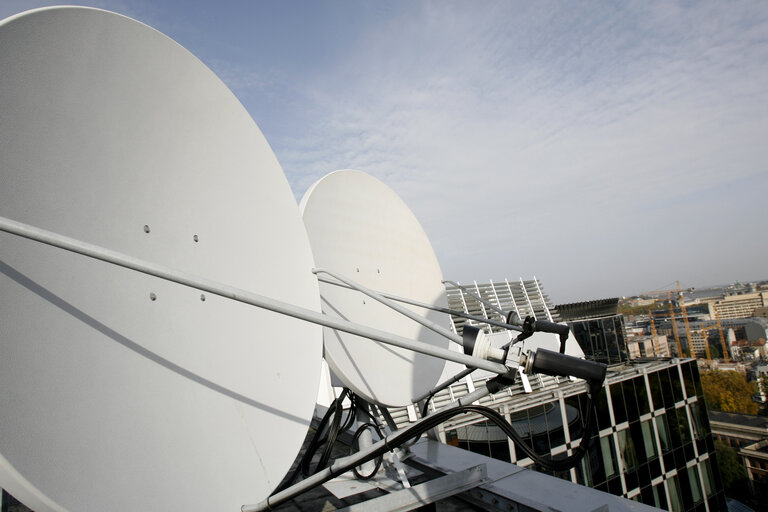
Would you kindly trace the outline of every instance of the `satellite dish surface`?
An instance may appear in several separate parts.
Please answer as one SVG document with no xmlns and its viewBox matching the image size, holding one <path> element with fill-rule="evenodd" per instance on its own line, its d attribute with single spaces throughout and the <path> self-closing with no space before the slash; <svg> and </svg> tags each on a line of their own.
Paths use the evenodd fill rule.
<svg viewBox="0 0 768 512">
<path fill-rule="evenodd" d="M 342 170 L 329 174 L 311 186 L 302 199 L 300 207 L 317 266 L 341 274 L 372 290 L 447 308 L 447 301 L 440 268 L 433 249 L 423 229 L 412 212 L 393 190 L 368 174 L 353 170 Z M 366 400 L 387 406 L 403 406 L 411 403 L 412 399 L 435 386 L 446 364 L 445 360 L 417 353 L 326 328 L 324 332 L 324 356 L 331 370 L 344 384 Z M 325 314 L 345 319 L 447 349 L 451 341 L 382 304 L 356 291 L 320 282 L 321 303 Z M 416 307 L 403 305 L 448 330 L 450 326 L 446 315 Z"/>
<path fill-rule="evenodd" d="M 305 437 L 317 395 L 322 348 L 320 327 L 0 232 L 0 485 L 33 510 L 238 510 L 242 504 L 264 499 L 286 474 Z M 317 311 L 321 308 L 310 246 L 287 180 L 260 130 L 232 93 L 204 64 L 175 42 L 143 24 L 120 15 L 90 8 L 58 7 L 25 12 L 0 23 L 0 215 L 162 265 Z"/>
</svg>

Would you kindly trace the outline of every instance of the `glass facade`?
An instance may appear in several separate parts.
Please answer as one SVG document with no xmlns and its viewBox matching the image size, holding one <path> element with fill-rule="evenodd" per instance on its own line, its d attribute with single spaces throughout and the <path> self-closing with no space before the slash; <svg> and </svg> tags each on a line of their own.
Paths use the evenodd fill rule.
<svg viewBox="0 0 768 512">
<path fill-rule="evenodd" d="M 625 335 L 624 319 L 622 315 L 611 316 L 586 320 L 575 320 L 568 323 L 586 358 L 609 364 L 624 362 L 628 361 L 628 353 Z"/>
<path fill-rule="evenodd" d="M 583 460 L 569 472 L 554 475 L 562 478 L 663 509 L 685 512 L 726 510 L 725 499 L 717 467 L 713 442 L 695 360 L 660 361 L 641 371 L 630 369 L 610 377 L 598 397 L 594 414 L 598 429 L 592 437 L 588 451 Z M 553 456 L 565 456 L 578 446 L 582 435 L 588 400 L 585 392 L 573 392 L 544 404 L 511 413 L 506 411 L 507 419 L 538 453 Z M 459 446 L 551 474 L 523 455 L 517 456 L 513 445 L 489 432 L 484 438 L 490 440 L 480 449 L 476 442 L 462 437 L 463 430 L 450 429 L 445 431 L 446 437 L 457 437 Z"/>
</svg>

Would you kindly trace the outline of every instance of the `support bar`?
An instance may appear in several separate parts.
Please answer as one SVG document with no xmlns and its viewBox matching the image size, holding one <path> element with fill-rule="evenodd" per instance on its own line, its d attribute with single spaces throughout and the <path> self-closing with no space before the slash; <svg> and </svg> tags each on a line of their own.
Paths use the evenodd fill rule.
<svg viewBox="0 0 768 512">
<path fill-rule="evenodd" d="M 299 319 L 409 350 L 501 374 L 509 373 L 509 368 L 503 365 L 423 343 L 341 319 L 330 317 L 318 312 L 270 298 L 251 292 L 205 279 L 135 258 L 101 247 L 5 218 L 0 216 L 0 230 L 32 240 L 153 276 L 240 302 Z"/>
<path fill-rule="evenodd" d="M 416 314 L 404 307 L 397 304 L 393 301 L 370 289 L 344 276 L 326 269 L 321 269 L 315 268 L 312 273 L 318 274 L 325 273 L 352 288 L 368 296 L 429 329 L 446 338 L 458 345 L 463 347 L 462 337 L 429 320 Z"/>
</svg>

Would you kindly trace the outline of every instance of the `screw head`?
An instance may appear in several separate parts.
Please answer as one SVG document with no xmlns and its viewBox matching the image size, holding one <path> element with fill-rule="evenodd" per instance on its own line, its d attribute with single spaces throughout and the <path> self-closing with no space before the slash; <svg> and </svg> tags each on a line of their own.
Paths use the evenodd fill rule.
<svg viewBox="0 0 768 512">
<path fill-rule="evenodd" d="M 153 292 L 151 292 L 149 296 L 151 301 L 155 301 L 157 299 L 157 295 Z"/>
<path fill-rule="evenodd" d="M 143 229 L 145 233 L 149 233 L 150 231 L 150 227 L 148 225 L 144 225 L 143 228 Z"/>
</svg>

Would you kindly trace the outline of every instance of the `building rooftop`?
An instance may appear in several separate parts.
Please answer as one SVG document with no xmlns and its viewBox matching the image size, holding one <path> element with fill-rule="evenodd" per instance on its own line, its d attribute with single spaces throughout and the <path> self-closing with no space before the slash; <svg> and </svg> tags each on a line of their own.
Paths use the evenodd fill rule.
<svg viewBox="0 0 768 512">
<path fill-rule="evenodd" d="M 708 414 L 711 422 L 712 421 L 723 423 L 728 423 L 757 428 L 764 428 L 768 431 L 768 417 L 726 412 L 710 410 L 709 409 Z"/>
<path fill-rule="evenodd" d="M 619 298 L 609 298 L 596 300 L 558 305 L 556 307 L 562 319 L 566 321 L 576 320 L 614 315 L 618 314 L 618 308 Z"/>
</svg>

